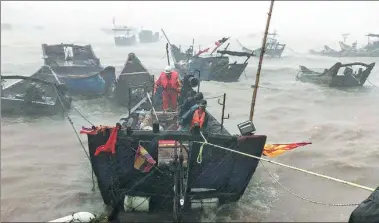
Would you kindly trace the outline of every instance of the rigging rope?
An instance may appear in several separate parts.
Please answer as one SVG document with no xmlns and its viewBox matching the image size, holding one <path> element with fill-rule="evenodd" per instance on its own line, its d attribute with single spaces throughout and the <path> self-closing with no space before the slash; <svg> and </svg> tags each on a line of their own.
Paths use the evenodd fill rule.
<svg viewBox="0 0 379 223">
<path fill-rule="evenodd" d="M 283 189 L 294 196 L 300 199 L 307 201 L 311 203 L 318 204 L 326 206 L 341 206 L 339 207 L 346 206 L 358 206 L 359 204 L 359 203 L 341 204 L 326 203 L 312 200 L 308 198 L 303 197 L 290 190 L 281 184 L 278 179 L 271 174 L 268 169 L 267 169 L 262 161 L 260 161 L 260 162 L 263 167 L 274 181 Z"/>
<path fill-rule="evenodd" d="M 249 157 L 263 161 L 271 163 L 288 168 L 312 175 L 327 179 L 344 184 L 373 192 L 375 190 L 372 188 L 368 187 L 354 183 L 343 180 L 336 178 L 313 172 L 284 164 L 271 160 L 256 156 L 238 151 L 227 148 L 210 143 L 203 142 L 197 141 L 191 141 L 193 142 L 201 144 L 205 144 L 213 147 L 225 150 Z"/>
<path fill-rule="evenodd" d="M 84 145 L 81 139 L 74 126 L 74 124 L 72 120 L 68 114 L 67 110 L 61 98 L 60 92 L 57 89 L 55 85 L 54 88 L 54 89 L 57 95 L 58 99 L 62 106 L 65 114 L 67 115 L 67 118 L 77 137 L 89 161 L 91 162 L 90 157 L 87 151 L 86 150 Z M 91 168 L 92 172 L 91 174 L 92 182 L 92 191 L 96 190 L 95 189 L 95 186 L 94 171 L 91 164 Z"/>
</svg>

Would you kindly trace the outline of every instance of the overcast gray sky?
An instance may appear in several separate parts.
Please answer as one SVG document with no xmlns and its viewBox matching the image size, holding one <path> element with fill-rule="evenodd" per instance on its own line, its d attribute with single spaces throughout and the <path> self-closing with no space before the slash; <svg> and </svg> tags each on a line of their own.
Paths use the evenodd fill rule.
<svg viewBox="0 0 379 223">
<path fill-rule="evenodd" d="M 164 2 L 156 1 L 150 2 L 146 1 L 118 2 L 107 1 L 101 2 L 79 2 L 74 1 L 62 2 L 39 2 L 35 1 L 15 2 L 5 2 L 1 1 L 1 21 L 10 23 L 68 27 L 72 26 L 81 27 L 111 27 L 113 15 L 116 17 L 116 23 L 134 26 L 158 29 L 162 27 L 170 33 L 178 32 L 199 35 L 240 35 L 248 33 L 259 33 L 263 32 L 270 3 L 269 1 L 245 1 L 241 2 L 233 1 L 208 1 L 172 1 Z M 274 7 L 271 28 L 276 30 L 283 36 L 327 36 L 340 39 L 340 33 L 351 32 L 351 38 L 362 40 L 367 32 L 379 32 L 379 1 L 276 1 Z"/>
</svg>

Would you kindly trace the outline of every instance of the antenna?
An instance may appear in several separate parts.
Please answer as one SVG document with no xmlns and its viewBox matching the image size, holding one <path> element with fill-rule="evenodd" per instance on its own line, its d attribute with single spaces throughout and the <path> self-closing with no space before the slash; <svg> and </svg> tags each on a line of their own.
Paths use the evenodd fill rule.
<svg viewBox="0 0 379 223">
<path fill-rule="evenodd" d="M 168 66 L 170 66 L 170 61 L 169 52 L 169 48 L 168 50 L 169 46 L 169 43 L 166 43 L 166 53 L 168 62 Z"/>
<path fill-rule="evenodd" d="M 257 91 L 259 83 L 260 75 L 261 68 L 264 55 L 266 46 L 267 36 L 269 28 L 271 17 L 272 12 L 274 3 L 274 0 L 271 0 L 271 3 L 268 15 L 266 27 L 263 39 L 262 44 L 259 61 L 254 88 L 251 105 L 250 117 L 250 121 L 252 122 L 254 113 L 254 109 L 257 95 Z"/>
</svg>

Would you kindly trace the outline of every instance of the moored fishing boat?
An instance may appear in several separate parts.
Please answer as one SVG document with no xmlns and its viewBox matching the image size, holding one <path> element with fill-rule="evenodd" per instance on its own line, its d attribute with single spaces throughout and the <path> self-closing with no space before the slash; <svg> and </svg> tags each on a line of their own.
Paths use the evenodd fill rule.
<svg viewBox="0 0 379 223">
<path fill-rule="evenodd" d="M 375 65 L 375 63 L 368 64 L 356 62 L 357 63 L 351 63 L 343 64 L 339 62 L 330 68 L 326 69 L 322 72 L 313 71 L 304 66 L 300 66 L 300 70 L 295 78 L 303 82 L 311 83 L 333 87 L 350 87 L 363 86 Z M 339 69 L 345 68 L 343 72 L 339 74 Z"/>
<path fill-rule="evenodd" d="M 266 139 L 265 135 L 254 135 L 255 127 L 249 122 L 240 127 L 242 136 L 233 136 L 208 112 L 208 123 L 206 129 L 202 129 L 198 126 L 189 131 L 176 130 L 178 118 L 176 112 L 162 112 L 159 107 L 154 107 L 148 92 L 147 94 L 148 100 L 143 102 L 144 105 L 134 107 L 128 117 L 122 118 L 116 126 L 110 127 L 82 129 L 82 133 L 88 134 L 88 142 L 91 162 L 104 203 L 110 204 L 117 210 L 144 212 L 152 213 L 167 210 L 172 213 L 175 220 L 179 220 L 184 212 L 194 209 L 201 202 L 211 202 L 219 205 L 238 201 L 244 192 L 258 164 L 258 160 L 252 160 L 248 158 L 234 155 L 204 142 L 227 147 L 239 151 L 261 157 Z M 192 85 L 182 88 L 193 92 Z M 182 85 L 189 85 L 190 81 Z M 189 94 L 183 90 L 182 94 Z M 218 171 L 215 175 L 215 167 Z"/>
<path fill-rule="evenodd" d="M 280 44 L 276 37 L 277 35 L 277 33 L 276 32 L 272 33 L 269 33 L 268 36 L 266 45 L 265 51 L 265 55 L 272 57 L 281 57 L 286 45 L 287 44 Z M 238 42 L 242 48 L 243 51 L 256 55 L 260 55 L 261 49 L 262 48 L 260 48 L 253 50 L 249 49 L 245 47 L 238 41 Z"/>
<path fill-rule="evenodd" d="M 51 72 L 48 78 L 46 72 L 41 72 L 42 69 L 49 69 L 49 67 L 43 67 L 30 77 L 17 75 L 5 76 L 1 76 L 2 81 L 5 80 L 18 80 L 12 83 L 2 83 L 1 96 L 1 111 L 2 115 L 53 115 L 59 113 L 63 113 L 65 110 L 70 108 L 72 99 L 67 93 L 67 88 L 64 84 L 60 83 L 57 77 Z M 50 81 L 46 81 L 47 78 Z"/>
<path fill-rule="evenodd" d="M 116 46 L 132 46 L 136 44 L 137 42 L 136 36 L 133 32 L 133 29 L 126 27 L 118 27 L 112 29 L 114 32 L 114 41 Z M 122 34 L 118 34 L 121 32 L 122 32 Z"/>
<path fill-rule="evenodd" d="M 345 42 L 346 36 L 348 34 L 345 34 L 344 39 L 344 41 L 339 41 L 340 49 L 339 51 L 337 50 L 332 49 L 329 47 L 325 45 L 323 50 L 319 51 L 311 50 L 309 51 L 311 54 L 324 56 L 335 57 L 379 57 L 379 41 L 373 41 L 369 39 L 373 38 L 379 38 L 379 34 L 371 34 L 365 35 L 368 37 L 368 41 L 367 45 L 366 45 L 361 48 L 357 48 L 357 42 L 354 42 L 351 46 L 346 44 Z"/>
<path fill-rule="evenodd" d="M 175 68 L 183 75 L 187 73 L 193 74 L 202 81 L 204 81 L 234 82 L 238 81 L 240 77 L 247 67 L 249 58 L 255 55 L 250 53 L 223 50 L 219 50 L 216 52 L 220 55 L 210 56 L 212 55 L 199 56 L 195 56 L 190 59 L 186 62 L 182 61 L 175 64 Z M 242 63 L 237 63 L 237 61 L 230 63 L 230 57 L 224 55 L 228 55 L 242 57 L 246 57 L 246 60 Z"/>
<path fill-rule="evenodd" d="M 166 47 L 170 46 L 170 53 L 174 62 L 175 68 L 180 74 L 181 76 L 185 76 L 187 74 L 192 74 L 201 81 L 205 80 L 206 81 L 233 82 L 237 82 L 247 66 L 249 58 L 255 54 L 243 52 L 228 51 L 229 43 L 224 50 L 216 50 L 228 41 L 230 37 L 224 37 L 215 42 L 215 46 L 210 53 L 210 47 L 203 50 L 199 50 L 196 54 L 192 55 L 193 47 L 189 48 L 184 56 L 173 43 L 172 45 L 163 29 L 162 31 L 168 43 Z M 246 60 L 242 63 L 230 62 L 230 57 L 226 55 L 241 57 L 246 57 Z"/>
<path fill-rule="evenodd" d="M 50 66 L 53 71 L 60 81 L 66 84 L 71 94 L 76 95 L 81 95 L 95 97 L 103 95 L 106 90 L 105 87 L 107 78 L 101 77 L 100 73 L 103 69 L 98 58 L 95 55 L 90 44 L 83 46 L 71 44 L 60 44 L 52 45 L 42 44 L 42 47 L 44 59 L 44 64 Z"/>
<path fill-rule="evenodd" d="M 151 93 L 154 87 L 154 76 L 149 73 L 147 69 L 141 62 L 137 56 L 133 53 L 129 53 L 128 57 L 120 74 L 116 76 L 115 71 L 115 67 L 111 66 L 106 67 L 103 72 L 103 75 L 108 76 L 116 77 L 113 83 L 110 83 L 111 86 L 107 86 L 108 91 L 107 94 L 110 100 L 114 101 L 120 105 L 130 108 L 134 106 L 143 99 L 147 100 L 146 93 Z"/>
<path fill-rule="evenodd" d="M 141 43 L 151 43 L 158 42 L 160 38 L 159 32 L 154 32 L 150 30 L 144 30 L 144 29 L 140 31 L 138 35 L 140 44 Z"/>
</svg>

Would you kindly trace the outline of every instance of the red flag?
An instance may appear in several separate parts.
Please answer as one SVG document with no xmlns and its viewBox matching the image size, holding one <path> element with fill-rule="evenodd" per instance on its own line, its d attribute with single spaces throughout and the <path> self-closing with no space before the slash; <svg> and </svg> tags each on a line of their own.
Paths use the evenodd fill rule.
<svg viewBox="0 0 379 223">
<path fill-rule="evenodd" d="M 212 50 L 211 54 L 213 54 L 219 47 L 220 46 L 227 41 L 230 37 L 223 37 L 223 38 L 219 40 L 216 42 L 215 43 L 216 47 Z"/>
<path fill-rule="evenodd" d="M 199 50 L 199 52 L 194 56 L 198 56 L 203 53 L 208 52 L 210 48 L 207 48 L 203 50 Z"/>
<path fill-rule="evenodd" d="M 215 44 L 217 47 L 226 42 L 230 37 L 226 38 L 227 37 L 223 37 L 223 38 L 219 40 L 216 42 L 215 43 Z"/>
<path fill-rule="evenodd" d="M 119 127 L 117 126 L 113 128 L 111 133 L 107 141 L 104 145 L 99 146 L 96 150 L 94 155 L 96 156 L 101 152 L 111 152 L 114 156 L 115 152 L 116 144 L 117 140 L 117 136 Z"/>
<path fill-rule="evenodd" d="M 291 150 L 301 146 L 306 146 L 304 145 L 313 144 L 310 142 L 301 142 L 299 143 L 281 144 L 266 144 L 264 147 L 263 153 L 265 156 L 274 157 L 280 155 L 289 150 Z"/>
</svg>

